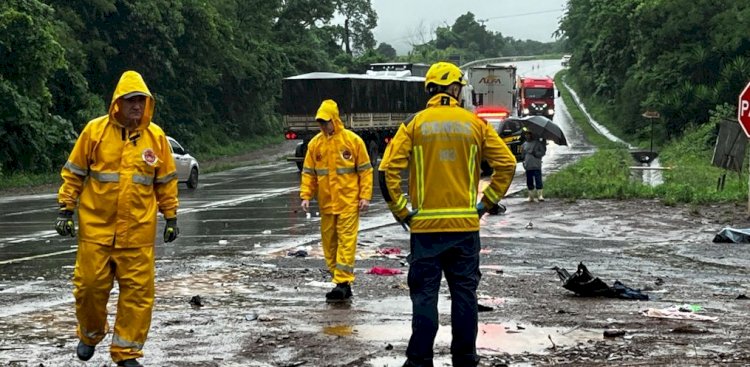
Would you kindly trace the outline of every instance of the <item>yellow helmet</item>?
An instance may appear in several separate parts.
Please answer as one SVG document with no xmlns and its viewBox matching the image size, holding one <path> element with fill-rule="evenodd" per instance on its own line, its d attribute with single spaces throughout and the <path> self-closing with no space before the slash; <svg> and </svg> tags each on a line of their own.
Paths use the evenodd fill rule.
<svg viewBox="0 0 750 367">
<path fill-rule="evenodd" d="M 431 84 L 434 84 L 442 86 L 447 86 L 457 82 L 461 85 L 466 85 L 467 83 L 463 76 L 462 71 L 454 64 L 447 62 L 437 62 L 432 65 L 427 72 L 425 78 L 425 88 L 429 90 Z"/>
</svg>

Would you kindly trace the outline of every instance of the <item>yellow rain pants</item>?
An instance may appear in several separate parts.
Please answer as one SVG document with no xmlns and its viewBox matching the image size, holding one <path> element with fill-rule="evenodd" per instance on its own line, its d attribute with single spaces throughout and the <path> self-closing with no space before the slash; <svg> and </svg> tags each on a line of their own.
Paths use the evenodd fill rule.
<svg viewBox="0 0 750 367">
<path fill-rule="evenodd" d="M 114 279 L 119 283 L 119 294 L 115 324 L 110 351 L 112 360 L 116 362 L 143 356 L 142 349 L 147 337 L 151 322 L 155 291 L 154 284 L 154 246 L 132 248 L 120 248 L 79 241 L 79 245 L 73 279 L 78 327 L 77 333 L 81 341 L 88 345 L 96 345 L 101 341 L 109 330 L 107 319 L 107 305 Z"/>
<path fill-rule="evenodd" d="M 321 213 L 321 222 L 322 244 L 327 267 L 333 276 L 333 282 L 339 284 L 347 282 L 352 283 L 355 279 L 354 270 L 358 231 L 359 227 L 359 214 L 356 210 L 355 212 L 336 214 L 327 214 Z"/>
</svg>

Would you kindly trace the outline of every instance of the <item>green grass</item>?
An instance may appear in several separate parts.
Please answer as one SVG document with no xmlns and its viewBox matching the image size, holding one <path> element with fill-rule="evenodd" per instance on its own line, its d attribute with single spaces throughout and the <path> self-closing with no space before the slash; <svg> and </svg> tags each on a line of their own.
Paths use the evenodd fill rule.
<svg viewBox="0 0 750 367">
<path fill-rule="evenodd" d="M 4 175 L 0 174 L 0 190 L 8 190 L 20 188 L 39 186 L 49 184 L 60 184 L 62 180 L 59 172 L 41 173 L 16 173 L 8 175 Z"/>
<path fill-rule="evenodd" d="M 630 166 L 635 163 L 626 149 L 621 148 L 602 149 L 590 156 L 583 158 L 578 162 L 550 175 L 545 180 L 545 191 L 548 196 L 563 198 L 571 200 L 582 199 L 602 199 L 607 198 L 624 199 L 654 197 L 654 191 L 651 187 L 631 178 Z"/>
<path fill-rule="evenodd" d="M 727 172 L 710 164 L 715 142 L 713 123 L 708 123 L 689 129 L 679 138 L 666 143 L 659 153 L 660 164 L 671 169 L 662 171 L 664 184 L 654 187 L 650 187 L 632 178 L 630 167 L 636 165 L 625 146 L 610 141 L 597 133 L 577 106 L 562 82 L 567 74 L 564 70 L 556 75 L 556 82 L 560 87 L 561 95 L 572 118 L 582 129 L 587 140 L 597 147 L 597 152 L 545 178 L 545 190 L 548 196 L 573 200 L 585 198 L 598 199 L 658 198 L 666 205 L 685 203 L 696 205 L 721 202 L 732 202 L 739 203 L 747 199 L 748 189 L 746 185 L 748 178 L 746 173 Z M 595 100 L 585 100 L 585 106 L 595 120 L 623 139 L 637 141 L 636 137 L 621 136 L 605 112 L 608 108 Z M 717 186 L 718 178 L 726 174 L 724 190 L 718 191 Z"/>
</svg>

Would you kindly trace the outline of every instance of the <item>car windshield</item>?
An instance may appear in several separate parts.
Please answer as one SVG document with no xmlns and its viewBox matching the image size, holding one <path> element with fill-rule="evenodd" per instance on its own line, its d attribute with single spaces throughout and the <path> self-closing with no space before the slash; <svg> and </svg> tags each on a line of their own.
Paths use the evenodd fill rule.
<svg viewBox="0 0 750 367">
<path fill-rule="evenodd" d="M 554 98 L 554 92 L 552 88 L 529 88 L 525 90 L 525 97 L 535 99 L 549 99 Z"/>
</svg>

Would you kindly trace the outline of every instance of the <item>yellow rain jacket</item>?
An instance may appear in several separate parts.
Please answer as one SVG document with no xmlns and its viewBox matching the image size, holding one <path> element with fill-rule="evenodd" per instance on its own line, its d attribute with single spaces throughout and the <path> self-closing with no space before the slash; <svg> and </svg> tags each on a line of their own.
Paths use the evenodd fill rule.
<svg viewBox="0 0 750 367">
<path fill-rule="evenodd" d="M 409 194 L 413 210 L 419 210 L 410 223 L 412 233 L 449 232 L 466 232 L 479 230 L 479 220 L 476 208 L 480 175 L 480 163 L 483 158 L 494 170 L 490 183 L 483 191 L 484 196 L 482 200 L 488 208 L 499 202 L 509 188 L 516 169 L 516 160 L 508 148 L 491 126 L 472 113 L 460 107 L 455 99 L 447 94 L 437 94 L 428 101 L 427 108 L 417 113 L 399 127 L 398 131 L 388 146 L 379 168 L 381 188 L 391 211 L 402 220 L 408 215 L 407 200 L 401 189 L 401 171 L 409 168 Z"/>
<path fill-rule="evenodd" d="M 59 190 L 58 201 L 61 207 L 72 211 L 77 205 L 80 225 L 78 236 L 80 240 L 96 244 L 126 248 L 153 246 L 155 241 L 157 208 L 167 218 L 174 218 L 178 207 L 176 167 L 163 129 L 151 122 L 154 110 L 155 102 L 140 74 L 130 70 L 123 74 L 115 90 L 108 114 L 90 121 L 82 131 L 61 173 L 64 182 Z M 138 127 L 133 131 L 127 131 L 114 117 L 118 109 L 117 99 L 130 92 L 140 92 L 148 94 L 144 114 Z"/>
<path fill-rule="evenodd" d="M 300 197 L 304 200 L 311 200 L 317 191 L 317 198 L 322 214 L 336 214 L 357 212 L 360 199 L 372 200 L 372 165 L 364 141 L 355 133 L 345 128 L 339 116 L 339 110 L 334 100 L 326 100 L 321 105 L 315 119 L 333 120 L 334 132 L 329 136 L 322 132 L 318 133 L 309 143 L 303 166 L 301 181 Z"/>
</svg>

